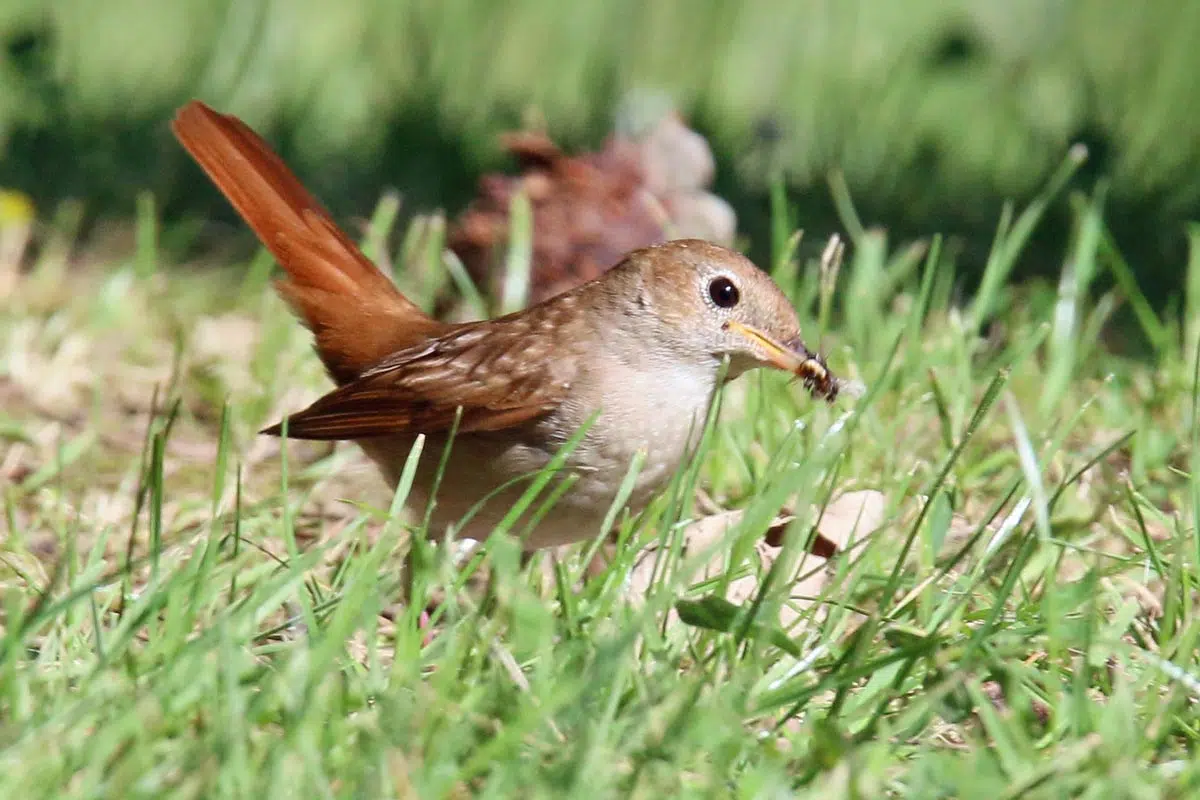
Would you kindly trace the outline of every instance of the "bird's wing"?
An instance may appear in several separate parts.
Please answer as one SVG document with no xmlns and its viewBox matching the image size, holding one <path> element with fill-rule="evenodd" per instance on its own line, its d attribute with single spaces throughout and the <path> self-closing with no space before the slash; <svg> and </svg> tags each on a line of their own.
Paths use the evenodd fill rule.
<svg viewBox="0 0 1200 800">
<path fill-rule="evenodd" d="M 462 432 L 497 430 L 517 425 L 554 410 L 568 394 L 578 362 L 564 351 L 559 323 L 571 324 L 572 302 L 565 296 L 526 312 L 494 321 L 462 325 L 445 334 L 397 352 L 355 380 L 322 397 L 306 409 L 287 418 L 287 436 L 298 439 L 338 440 L 438 432 L 451 428 L 460 407 L 462 414 L 458 429 Z M 264 433 L 280 435 L 282 423 L 267 428 Z"/>
</svg>

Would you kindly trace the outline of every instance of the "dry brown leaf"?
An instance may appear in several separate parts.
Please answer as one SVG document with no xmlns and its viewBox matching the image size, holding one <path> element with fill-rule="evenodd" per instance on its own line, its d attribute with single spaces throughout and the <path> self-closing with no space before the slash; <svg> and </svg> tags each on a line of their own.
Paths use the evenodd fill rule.
<svg viewBox="0 0 1200 800">
<path fill-rule="evenodd" d="M 503 135 L 500 141 L 521 167 L 518 175 L 492 173 L 482 177 L 475 200 L 448 226 L 446 242 L 476 283 L 489 294 L 499 297 L 507 267 L 505 252 L 511 229 L 511 203 L 518 194 L 527 198 L 533 219 L 532 262 L 529 302 L 536 303 L 602 274 L 631 250 L 675 238 L 701 238 L 731 247 L 736 234 L 736 214 L 725 200 L 705 190 L 713 178 L 713 155 L 704 137 L 688 128 L 679 115 L 671 112 L 634 137 L 614 133 L 599 151 L 568 156 L 543 131 L 529 130 Z"/>
<path fill-rule="evenodd" d="M 846 549 L 851 543 L 869 535 L 881 527 L 885 519 L 887 504 L 884 494 L 876 490 L 859 490 L 844 493 L 832 501 L 825 507 L 817 526 L 820 534 L 833 543 L 837 550 Z"/>
<path fill-rule="evenodd" d="M 814 597 L 820 595 L 828 576 L 823 567 L 826 561 L 854 541 L 860 540 L 880 528 L 884 520 L 886 502 L 883 494 L 872 489 L 845 493 L 828 505 L 817 526 L 817 533 L 809 544 L 809 556 L 797 567 L 803 577 L 792 584 L 790 594 L 794 597 Z M 685 576 L 681 576 L 683 583 L 690 585 L 719 577 L 726 571 L 727 549 L 721 546 L 731 528 L 739 523 L 744 513 L 740 508 L 707 516 L 691 524 L 683 533 L 687 554 L 710 553 L 710 557 Z M 755 553 L 759 560 L 756 572 L 731 581 L 725 596 L 731 603 L 740 604 L 750 601 L 758 591 L 760 577 L 765 575 L 782 551 L 783 537 L 794 516 L 783 513 L 772 522 L 762 540 L 755 544 Z M 655 575 L 658 548 L 652 546 L 639 555 L 629 577 L 627 590 L 631 600 L 637 603 L 648 592 Z M 809 601 L 795 600 L 781 607 L 780 622 L 787 629 L 794 624 Z M 686 557 L 679 566 L 688 566 Z"/>
</svg>

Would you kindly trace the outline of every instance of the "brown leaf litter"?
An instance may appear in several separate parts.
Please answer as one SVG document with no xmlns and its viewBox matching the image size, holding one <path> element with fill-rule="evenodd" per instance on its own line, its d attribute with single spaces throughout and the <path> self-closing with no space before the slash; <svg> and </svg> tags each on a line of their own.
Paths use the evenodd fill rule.
<svg viewBox="0 0 1200 800">
<path fill-rule="evenodd" d="M 789 630 L 821 594 L 829 578 L 828 563 L 834 556 L 879 530 L 886 520 L 886 497 L 876 489 L 844 492 L 827 505 L 816 525 L 815 535 L 809 545 L 809 557 L 797 566 L 797 574 L 788 576 L 790 600 L 780 608 L 780 624 Z M 690 553 L 713 553 L 709 559 L 695 566 L 689 574 L 677 576 L 686 586 L 719 578 L 727 569 L 727 535 L 744 517 L 743 509 L 734 509 L 704 517 L 691 524 L 683 533 L 685 549 Z M 728 583 L 725 599 L 739 605 L 750 602 L 758 592 L 761 580 L 782 553 L 783 539 L 789 525 L 796 517 L 791 514 L 782 514 L 772 522 L 763 538 L 755 544 L 750 573 Z M 627 584 L 627 593 L 635 602 L 649 591 L 655 574 L 657 546 L 652 545 L 638 555 Z"/>
<path fill-rule="evenodd" d="M 521 170 L 519 175 L 487 174 L 480 179 L 477 199 L 450 225 L 446 241 L 478 286 L 495 298 L 501 295 L 511 223 L 510 205 L 519 194 L 528 199 L 532 213 L 532 249 L 529 302 L 534 304 L 600 275 L 631 250 L 675 238 L 700 237 L 720 244 L 733 245 L 737 218 L 726 202 L 706 191 L 715 171 L 713 155 L 703 137 L 688 128 L 676 112 L 662 116 L 648 131 L 639 136 L 612 134 L 599 152 L 568 156 L 542 131 L 525 131 L 504 135 L 501 142 Z"/>
</svg>

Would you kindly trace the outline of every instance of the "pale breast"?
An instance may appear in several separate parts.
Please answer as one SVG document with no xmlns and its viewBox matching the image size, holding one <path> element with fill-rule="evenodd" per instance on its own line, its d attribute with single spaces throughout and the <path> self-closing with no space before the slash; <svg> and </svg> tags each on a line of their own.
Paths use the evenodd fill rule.
<svg viewBox="0 0 1200 800">
<path fill-rule="evenodd" d="M 596 487 L 601 494 L 610 487 L 613 493 L 626 475 L 632 460 L 640 452 L 646 457 L 636 485 L 635 496 L 643 502 L 674 475 L 701 434 L 713 389 L 713 376 L 676 367 L 669 370 L 645 370 L 630 375 L 618 386 L 608 386 L 602 411 L 584 443 L 581 467 L 588 468 L 604 487 Z"/>
<path fill-rule="evenodd" d="M 576 476 L 574 485 L 541 520 L 525 544 L 531 549 L 564 544 L 595 537 L 637 453 L 644 453 L 644 462 L 627 505 L 637 511 L 672 479 L 701 435 L 716 381 L 715 369 L 705 364 L 681 365 L 676 361 L 649 358 L 637 368 L 605 369 L 605 357 L 599 354 L 562 404 L 544 418 L 502 431 L 462 434 L 454 444 L 438 491 L 431 535 L 437 536 L 470 512 L 475 515 L 471 524 L 460 529 L 457 536 L 476 539 L 486 538 L 527 488 L 528 480 L 519 480 L 512 488 L 496 491 L 505 484 L 544 468 L 561 446 L 598 408 L 600 413 L 567 461 L 568 470 Z M 437 435 L 428 440 L 413 491 L 413 503 L 424 509 L 445 442 Z M 365 450 L 383 469 L 394 486 L 404 459 L 395 457 L 398 449 L 412 446 L 410 440 L 361 442 Z M 621 375 L 620 383 L 606 382 L 602 375 Z M 481 509 L 477 503 L 491 492 L 497 492 Z"/>
</svg>

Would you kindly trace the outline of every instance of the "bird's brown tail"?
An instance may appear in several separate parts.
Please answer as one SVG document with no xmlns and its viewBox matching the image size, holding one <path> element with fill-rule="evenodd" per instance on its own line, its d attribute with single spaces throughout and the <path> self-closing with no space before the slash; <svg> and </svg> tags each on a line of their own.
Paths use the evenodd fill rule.
<svg viewBox="0 0 1200 800">
<path fill-rule="evenodd" d="M 394 285 L 335 224 L 329 215 L 262 138 L 234 116 L 220 114 L 199 101 L 192 101 L 179 110 L 171 126 L 177 138 L 241 215 L 287 273 L 287 278 L 276 283 L 278 292 L 314 333 L 316 349 L 332 378 L 340 385 L 350 381 L 391 353 L 442 327 L 403 295 Z"/>
</svg>

